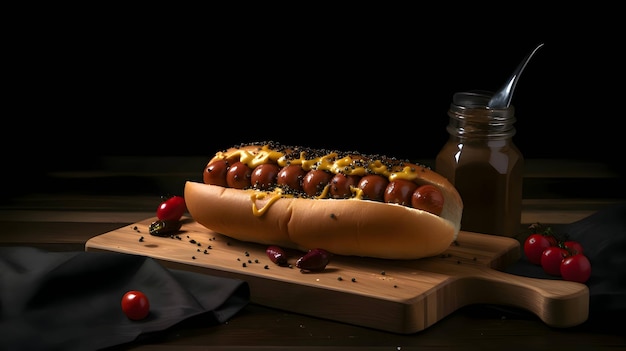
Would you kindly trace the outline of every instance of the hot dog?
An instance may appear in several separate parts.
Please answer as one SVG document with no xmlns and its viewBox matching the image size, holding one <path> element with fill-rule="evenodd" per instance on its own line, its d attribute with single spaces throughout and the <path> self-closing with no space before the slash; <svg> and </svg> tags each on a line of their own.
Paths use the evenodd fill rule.
<svg viewBox="0 0 626 351">
<path fill-rule="evenodd" d="M 283 145 L 275 142 L 261 142 L 238 145 L 216 153 L 208 162 L 203 172 L 203 182 L 186 181 L 184 195 L 188 212 L 198 223 L 211 230 L 239 240 L 306 251 L 315 248 L 322 248 L 334 254 L 392 259 L 414 259 L 437 255 L 445 251 L 458 235 L 463 206 L 460 196 L 452 184 L 428 167 L 380 155 L 363 155 L 358 153 Z"/>
</svg>

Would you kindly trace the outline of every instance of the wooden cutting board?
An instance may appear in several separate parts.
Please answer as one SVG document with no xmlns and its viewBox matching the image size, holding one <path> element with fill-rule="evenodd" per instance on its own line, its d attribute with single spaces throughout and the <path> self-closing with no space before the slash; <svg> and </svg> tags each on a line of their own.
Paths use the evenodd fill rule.
<svg viewBox="0 0 626 351">
<path fill-rule="evenodd" d="M 303 273 L 294 265 L 303 252 L 289 251 L 291 267 L 282 267 L 272 263 L 265 253 L 266 246 L 238 241 L 210 231 L 189 218 L 184 218 L 181 231 L 170 237 L 157 237 L 149 234 L 148 227 L 157 218 L 150 218 L 89 239 L 85 246 L 85 251 L 111 251 L 152 257 L 167 267 L 244 280 L 250 284 L 250 302 L 293 312 L 393 332 L 407 334 L 423 330 L 463 306 L 480 303 L 519 307 L 532 312 L 547 324 L 554 327 L 571 327 L 584 322 L 588 316 L 589 293 L 586 285 L 567 281 L 529 278 L 513 275 L 499 271 L 520 258 L 520 244 L 515 239 L 462 231 L 446 252 L 439 256 L 415 260 L 389 260 L 357 257 L 335 256 L 323 272 Z"/>
</svg>

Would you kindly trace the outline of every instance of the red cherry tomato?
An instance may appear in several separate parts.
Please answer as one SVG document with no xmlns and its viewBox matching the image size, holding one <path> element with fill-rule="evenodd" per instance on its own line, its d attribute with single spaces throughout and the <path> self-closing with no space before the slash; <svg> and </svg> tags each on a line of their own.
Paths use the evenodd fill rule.
<svg viewBox="0 0 626 351">
<path fill-rule="evenodd" d="M 125 293 L 122 298 L 121 302 L 121 306 L 123 311 L 128 318 L 132 320 L 140 320 L 146 318 L 149 313 L 150 309 L 150 304 L 148 299 L 144 293 L 136 290 L 132 290 Z"/>
<path fill-rule="evenodd" d="M 563 246 L 569 251 L 570 255 L 573 255 L 578 253 L 583 254 L 583 249 L 582 245 L 579 242 L 570 240 L 568 241 L 564 241 Z"/>
<path fill-rule="evenodd" d="M 560 268 L 560 273 L 564 280 L 573 281 L 581 283 L 585 283 L 589 279 L 591 275 L 591 265 L 589 259 L 584 255 L 579 253 L 571 256 L 566 257 L 562 262 Z"/>
<path fill-rule="evenodd" d="M 551 246 L 552 246 L 550 241 L 547 236 L 539 233 L 535 233 L 530 235 L 525 241 L 524 246 L 524 252 L 528 260 L 532 263 L 537 265 L 541 265 L 541 257 L 544 250 Z"/>
<path fill-rule="evenodd" d="M 566 249 L 556 246 L 552 246 L 545 249 L 542 254 L 541 259 L 541 265 L 545 272 L 551 275 L 556 276 L 561 276 L 560 270 L 561 264 L 564 258 L 568 256 L 568 252 Z"/>
<path fill-rule="evenodd" d="M 186 210 L 185 202 L 183 197 L 179 196 L 173 196 L 162 202 L 159 206 L 157 210 L 157 215 L 158 219 L 166 221 L 178 221 L 182 216 Z"/>
</svg>

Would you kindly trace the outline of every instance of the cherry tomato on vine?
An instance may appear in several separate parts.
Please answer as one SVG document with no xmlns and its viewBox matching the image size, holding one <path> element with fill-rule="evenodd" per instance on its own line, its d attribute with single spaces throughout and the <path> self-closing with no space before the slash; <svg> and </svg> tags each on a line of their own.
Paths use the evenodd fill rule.
<svg viewBox="0 0 626 351">
<path fill-rule="evenodd" d="M 529 261 L 534 264 L 539 265 L 541 264 L 541 258 L 543 251 L 552 245 L 550 240 L 548 236 L 539 233 L 535 233 L 530 235 L 525 241 L 524 246 L 524 252 Z"/>
<path fill-rule="evenodd" d="M 150 308 L 150 304 L 148 299 L 146 295 L 140 291 L 132 290 L 125 293 L 122 298 L 121 302 L 121 306 L 123 311 L 128 318 L 132 320 L 140 320 L 145 318 L 149 314 Z"/>
<path fill-rule="evenodd" d="M 180 196 L 172 196 L 161 203 L 157 209 L 157 215 L 158 219 L 166 221 L 178 221 L 182 216 L 186 210 L 186 206 L 184 198 Z"/>
<path fill-rule="evenodd" d="M 560 268 L 562 262 L 564 258 L 568 256 L 568 252 L 566 249 L 556 246 L 552 246 L 545 249 L 542 254 L 541 259 L 541 265 L 544 271 L 549 274 L 555 276 L 561 276 Z"/>
<path fill-rule="evenodd" d="M 581 244 L 579 242 L 570 240 L 568 241 L 564 241 L 563 246 L 569 251 L 570 255 L 573 255 L 577 253 L 583 254 L 583 248 Z"/>
<path fill-rule="evenodd" d="M 560 269 L 561 275 L 564 280 L 573 281 L 581 283 L 585 283 L 589 279 L 591 275 L 591 265 L 589 259 L 584 255 L 579 253 L 566 257 L 561 264 Z"/>
</svg>

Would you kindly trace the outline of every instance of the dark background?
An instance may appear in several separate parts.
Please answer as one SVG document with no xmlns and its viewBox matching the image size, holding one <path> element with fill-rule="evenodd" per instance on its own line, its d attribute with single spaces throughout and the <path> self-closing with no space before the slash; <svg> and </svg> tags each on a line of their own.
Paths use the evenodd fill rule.
<svg viewBox="0 0 626 351">
<path fill-rule="evenodd" d="M 5 128 L 6 164 L 37 173 L 54 170 L 99 169 L 101 156 L 200 156 L 210 158 L 216 151 L 242 142 L 272 140 L 287 144 L 362 151 L 412 159 L 433 159 L 447 138 L 447 109 L 455 92 L 477 89 L 499 90 L 519 63 L 538 43 L 545 43 L 527 66 L 517 86 L 513 100 L 518 120 L 515 142 L 527 158 L 559 158 L 600 161 L 620 170 L 624 119 L 621 94 L 622 88 L 621 34 L 605 22 L 576 21 L 553 22 L 550 30 L 537 29 L 533 18 L 524 18 L 525 28 L 512 23 L 490 22 L 488 17 L 477 17 L 464 23 L 451 21 L 426 23 L 427 13 L 414 17 L 319 18 L 283 17 L 249 22 L 244 19 L 218 22 L 179 18 L 174 23 L 162 17 L 139 22 L 129 18 L 74 18 L 70 21 L 50 21 L 38 26 L 21 25 L 14 49 L 5 54 L 14 62 L 10 67 L 18 78 L 7 97 L 14 109 L 6 111 L 12 126 Z M 506 38 L 491 31 L 507 25 L 517 29 Z"/>
</svg>

